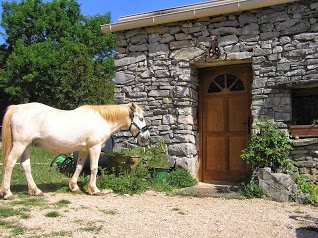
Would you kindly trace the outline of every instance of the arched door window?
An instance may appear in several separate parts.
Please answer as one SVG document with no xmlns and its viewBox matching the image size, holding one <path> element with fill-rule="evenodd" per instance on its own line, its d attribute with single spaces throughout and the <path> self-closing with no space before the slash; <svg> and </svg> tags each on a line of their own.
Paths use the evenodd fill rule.
<svg viewBox="0 0 318 238">
<path fill-rule="evenodd" d="M 225 91 L 244 91 L 245 89 L 243 82 L 235 75 L 233 74 L 222 74 L 218 76 L 210 83 L 210 84 L 208 88 L 208 93 L 219 93 Z"/>
</svg>

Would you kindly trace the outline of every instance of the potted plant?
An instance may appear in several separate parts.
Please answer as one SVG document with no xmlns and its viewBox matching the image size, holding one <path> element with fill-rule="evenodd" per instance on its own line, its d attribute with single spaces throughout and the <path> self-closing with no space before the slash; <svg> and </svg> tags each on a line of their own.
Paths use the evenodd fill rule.
<svg viewBox="0 0 318 238">
<path fill-rule="evenodd" d="M 297 138 L 295 139 L 301 138 L 318 137 L 318 119 L 314 119 L 311 125 L 291 125 L 289 128 L 289 130 L 291 137 Z"/>
<path fill-rule="evenodd" d="M 112 173 L 110 172 L 115 172 L 117 175 L 122 172 L 126 172 L 135 171 L 137 166 L 141 162 L 142 158 L 140 156 L 136 156 L 128 154 L 124 152 L 117 152 L 109 150 L 102 153 L 100 160 L 104 161 L 103 167 L 105 168 L 107 172 Z"/>
<path fill-rule="evenodd" d="M 132 148 L 128 149 L 124 149 L 120 152 L 108 151 L 103 153 L 104 160 L 106 164 L 106 168 L 109 173 L 113 171 L 117 174 L 122 171 L 134 171 L 139 163 L 142 161 L 150 173 L 152 177 L 162 180 L 167 176 L 171 169 L 169 163 L 167 151 L 167 147 L 163 140 L 161 140 L 156 143 L 150 146 L 139 146 Z"/>
<path fill-rule="evenodd" d="M 150 172 L 152 176 L 152 177 L 157 178 L 163 181 L 170 171 L 170 167 L 169 162 L 167 151 L 167 147 L 163 140 L 161 140 L 156 143 L 150 146 L 146 147 L 137 147 L 129 151 L 129 154 L 134 154 L 139 156 L 142 157 L 146 166 Z"/>
</svg>

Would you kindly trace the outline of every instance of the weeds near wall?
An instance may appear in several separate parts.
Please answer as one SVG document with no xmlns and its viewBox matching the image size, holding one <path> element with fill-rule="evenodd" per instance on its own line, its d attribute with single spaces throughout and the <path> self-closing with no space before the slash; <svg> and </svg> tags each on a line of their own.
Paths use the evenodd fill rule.
<svg viewBox="0 0 318 238">
<path fill-rule="evenodd" d="M 124 194 L 130 194 L 128 195 L 138 194 L 150 190 L 167 192 L 171 192 L 173 189 L 194 186 L 197 182 L 191 175 L 188 170 L 181 168 L 175 170 L 170 172 L 165 179 L 161 180 L 151 176 L 148 169 L 144 164 L 140 164 L 135 171 L 127 173 L 122 173 L 117 176 L 115 173 L 109 174 L 102 172 L 97 181 L 98 185 L 101 189 L 111 189 L 115 193 L 123 195 Z M 87 185 L 89 178 L 85 176 L 85 187 Z"/>
<path fill-rule="evenodd" d="M 260 187 L 258 181 L 255 181 L 253 180 L 248 183 L 244 184 L 242 191 L 242 193 L 245 197 L 249 199 L 252 198 L 262 198 L 265 194 L 265 192 Z"/>
<path fill-rule="evenodd" d="M 298 176 L 295 181 L 297 185 L 299 195 L 300 194 L 304 194 L 308 196 L 307 199 L 307 203 L 311 204 L 315 206 L 318 206 L 318 185 L 308 181 L 307 180 L 306 178 L 299 176 Z"/>
</svg>

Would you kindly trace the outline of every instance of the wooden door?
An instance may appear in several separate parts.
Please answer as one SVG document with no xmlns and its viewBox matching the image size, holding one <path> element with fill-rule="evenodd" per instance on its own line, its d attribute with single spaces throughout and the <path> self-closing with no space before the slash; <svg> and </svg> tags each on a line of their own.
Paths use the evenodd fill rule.
<svg viewBox="0 0 318 238">
<path fill-rule="evenodd" d="M 234 66 L 224 66 L 211 69 L 205 69 L 200 71 L 200 85 L 201 89 L 200 98 L 200 131 L 201 135 L 200 144 L 200 155 L 202 160 L 201 164 L 202 180 L 229 181 L 244 181 L 247 172 L 246 167 L 240 156 L 243 149 L 247 147 L 248 140 L 250 135 L 250 96 L 251 74 L 251 69 L 250 65 L 236 65 Z"/>
</svg>

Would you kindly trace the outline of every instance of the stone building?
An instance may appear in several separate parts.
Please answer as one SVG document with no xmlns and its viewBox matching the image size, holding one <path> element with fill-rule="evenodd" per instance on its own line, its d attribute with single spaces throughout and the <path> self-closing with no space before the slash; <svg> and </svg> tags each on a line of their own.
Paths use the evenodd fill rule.
<svg viewBox="0 0 318 238">
<path fill-rule="evenodd" d="M 246 175 L 246 168 L 240 157 L 241 150 L 246 148 L 252 125 L 262 118 L 270 119 L 280 124 L 281 128 L 288 129 L 290 125 L 307 124 L 318 117 L 318 0 L 282 0 L 272 1 L 250 0 L 215 0 L 191 5 L 121 17 L 117 22 L 101 26 L 103 32 L 114 32 L 118 38 L 115 52 L 116 79 L 115 98 L 118 103 L 138 102 L 145 109 L 148 122 L 151 126 L 152 141 L 156 141 L 162 138 L 167 144 L 170 157 L 176 164 L 188 168 L 199 180 L 242 181 Z M 291 155 L 300 168 L 299 172 L 315 180 L 316 163 L 318 156 L 318 148 L 317 139 L 297 139 L 296 148 Z M 118 133 L 117 145 L 125 147 L 135 143 L 129 132 Z"/>
</svg>

